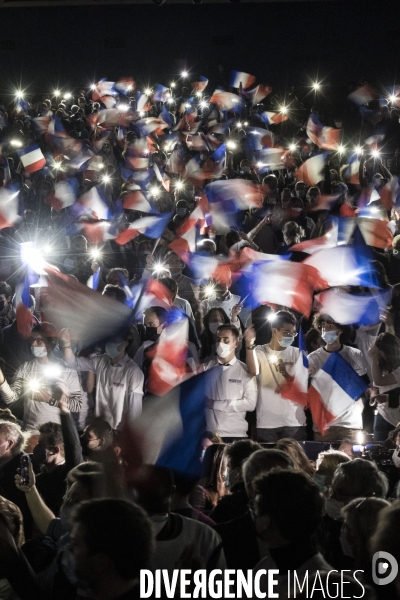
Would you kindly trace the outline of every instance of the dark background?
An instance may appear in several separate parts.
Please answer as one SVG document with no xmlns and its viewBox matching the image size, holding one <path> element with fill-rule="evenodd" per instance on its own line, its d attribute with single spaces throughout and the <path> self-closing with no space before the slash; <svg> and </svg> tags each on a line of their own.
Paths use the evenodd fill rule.
<svg viewBox="0 0 400 600">
<path fill-rule="evenodd" d="M 57 86 L 68 92 L 79 86 L 86 87 L 102 77 L 113 80 L 121 76 L 132 75 L 139 84 L 169 83 L 185 66 L 210 78 L 209 94 L 216 83 L 226 84 L 231 68 L 257 75 L 258 82 L 268 83 L 283 97 L 289 86 L 296 85 L 301 97 L 307 93 L 312 80 L 325 80 L 327 97 L 344 94 L 349 82 L 367 78 L 381 86 L 390 86 L 399 81 L 400 33 L 400 1 L 388 1 L 276 2 L 236 4 L 167 4 L 157 7 L 149 0 L 148 4 L 119 5 L 0 8 L 0 93 L 3 98 L 19 88 L 32 92 L 48 93 Z"/>
</svg>

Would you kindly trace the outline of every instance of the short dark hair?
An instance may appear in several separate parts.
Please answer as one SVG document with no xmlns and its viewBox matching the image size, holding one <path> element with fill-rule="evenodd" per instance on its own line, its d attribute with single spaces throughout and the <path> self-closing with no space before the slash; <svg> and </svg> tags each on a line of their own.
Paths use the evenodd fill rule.
<svg viewBox="0 0 400 600">
<path fill-rule="evenodd" d="M 105 441 L 107 445 L 111 445 L 113 441 L 114 437 L 114 433 L 111 425 L 100 417 L 96 417 L 88 424 L 87 429 L 94 432 L 97 437 Z"/>
<path fill-rule="evenodd" d="M 285 310 L 281 310 L 276 312 L 273 319 L 271 319 L 271 327 L 278 329 L 280 329 L 283 325 L 288 324 L 292 325 L 295 327 L 297 326 L 297 322 L 296 318 L 292 312 Z"/>
<path fill-rule="evenodd" d="M 344 330 L 344 326 L 337 322 L 331 317 L 328 314 L 319 312 L 314 315 L 313 320 L 313 327 L 320 331 L 322 330 L 322 322 L 325 321 L 329 322 L 333 324 L 339 329 L 342 331 Z"/>
<path fill-rule="evenodd" d="M 226 457 L 230 460 L 231 469 L 240 468 L 245 460 L 246 460 L 256 451 L 261 449 L 261 445 L 252 440 L 248 439 L 246 440 L 239 440 L 232 443 L 226 446 L 225 451 Z"/>
<path fill-rule="evenodd" d="M 151 524 L 145 512 L 138 506 L 126 500 L 106 498 L 83 502 L 77 508 L 73 518 L 74 522 L 83 525 L 85 533 L 85 541 L 90 555 L 103 554 L 111 561 L 118 575 L 125 580 L 135 579 L 139 577 L 141 569 L 147 566 L 152 554 L 153 546 L 153 540 Z"/>
<path fill-rule="evenodd" d="M 257 497 L 257 504 L 261 515 L 268 515 L 276 524 L 282 536 L 289 541 L 310 538 L 316 530 L 321 520 L 323 512 L 323 500 L 318 487 L 315 483 L 303 474 L 293 470 L 275 469 L 270 472 L 255 479 L 255 485 Z"/>
<path fill-rule="evenodd" d="M 217 333 L 223 330 L 226 330 L 232 332 L 233 336 L 237 339 L 239 339 L 239 332 L 238 328 L 234 325 L 230 323 L 228 323 L 218 327 L 217 332 Z"/>
<path fill-rule="evenodd" d="M 110 297 L 115 297 L 116 300 L 120 302 L 125 304 L 127 297 L 125 290 L 121 288 L 117 285 L 109 284 L 107 284 L 104 288 L 102 295 L 104 295 Z"/>
<path fill-rule="evenodd" d="M 45 342 L 46 347 L 48 351 L 52 351 L 56 345 L 58 337 L 58 332 L 55 326 L 48 322 L 43 322 L 34 326 L 31 331 L 33 333 L 37 333 L 41 334 Z"/>
<path fill-rule="evenodd" d="M 4 294 L 7 297 L 5 298 L 9 298 L 11 295 L 12 297 L 12 290 L 10 286 L 5 281 L 1 281 L 0 284 L 0 295 Z"/>
<path fill-rule="evenodd" d="M 81 463 L 70 470 L 67 475 L 66 480 L 68 486 L 70 486 L 76 481 L 80 474 L 85 473 L 102 473 L 103 469 L 102 464 L 97 462 L 91 461 L 87 461 Z"/>
<path fill-rule="evenodd" d="M 160 322 L 160 324 L 165 323 L 168 321 L 168 312 L 165 308 L 157 306 L 151 306 L 143 311 L 143 313 L 144 317 L 149 315 L 151 314 L 155 314 L 158 318 Z"/>
<path fill-rule="evenodd" d="M 47 422 L 38 426 L 39 433 L 49 436 L 47 442 L 50 447 L 63 447 L 64 443 L 62 429 L 61 425 L 53 422 Z"/>
</svg>

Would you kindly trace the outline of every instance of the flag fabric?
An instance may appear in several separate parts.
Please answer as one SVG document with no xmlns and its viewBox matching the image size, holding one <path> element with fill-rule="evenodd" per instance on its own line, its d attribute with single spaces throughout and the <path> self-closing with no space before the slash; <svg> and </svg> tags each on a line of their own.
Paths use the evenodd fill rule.
<svg viewBox="0 0 400 600">
<path fill-rule="evenodd" d="M 16 151 L 21 161 L 26 173 L 32 173 L 41 170 L 46 164 L 46 160 L 41 150 L 38 145 L 34 145 Z"/>
<path fill-rule="evenodd" d="M 141 234 L 154 239 L 161 237 L 172 215 L 172 212 L 168 213 L 165 213 L 158 215 L 144 217 L 136 220 L 130 224 L 129 228 L 119 234 L 115 241 L 120 245 L 124 245 L 138 235 Z"/>
<path fill-rule="evenodd" d="M 11 176 L 11 172 L 8 158 L 4 155 L 3 162 L 3 186 L 6 187 L 10 184 L 12 178 Z"/>
<path fill-rule="evenodd" d="M 324 179 L 324 175 L 323 173 L 325 165 L 326 159 L 326 153 L 322 153 L 310 158 L 303 163 L 297 170 L 295 174 L 297 181 L 303 181 L 309 186 L 314 186 Z"/>
<path fill-rule="evenodd" d="M 333 289 L 325 291 L 317 295 L 316 298 L 320 305 L 320 311 L 330 315 L 335 322 L 339 322 L 345 325 L 374 325 L 379 323 L 383 312 L 390 302 L 393 289 L 389 288 L 363 294 L 352 294 L 339 289 Z"/>
<path fill-rule="evenodd" d="M 186 262 L 188 261 L 187 253 L 192 253 L 196 251 L 197 231 L 197 227 L 192 227 L 179 237 L 178 237 L 169 244 L 169 248 L 172 250 Z"/>
<path fill-rule="evenodd" d="M 0 229 L 11 227 L 20 220 L 19 211 L 19 191 L 13 186 L 9 187 L 4 187 L 0 188 Z"/>
<path fill-rule="evenodd" d="M 368 84 L 363 85 L 358 87 L 358 88 L 348 95 L 348 99 L 352 102 L 359 106 L 367 104 L 379 96 L 377 90 Z"/>
<path fill-rule="evenodd" d="M 123 94 L 128 95 L 134 88 L 135 83 L 133 79 L 128 77 L 123 77 L 125 78 L 120 78 L 115 84 L 114 86 L 117 91 Z"/>
<path fill-rule="evenodd" d="M 188 335 L 188 318 L 183 318 L 180 320 L 170 324 L 163 330 L 157 344 L 154 345 L 154 354 L 152 357 L 147 384 L 147 391 L 158 396 L 162 396 L 181 383 L 183 378 L 187 376 Z"/>
<path fill-rule="evenodd" d="M 109 128 L 118 126 L 128 126 L 133 119 L 132 115 L 124 111 L 122 111 L 117 108 L 112 107 L 101 110 L 97 113 L 97 122 L 98 124 Z"/>
<path fill-rule="evenodd" d="M 86 237 L 90 244 L 99 244 L 103 243 L 108 240 L 115 239 L 116 235 L 115 228 L 115 223 L 108 221 L 83 221 L 81 225 L 83 229 L 85 237 Z"/>
<path fill-rule="evenodd" d="M 100 220 L 105 220 L 109 218 L 109 209 L 100 192 L 100 188 L 94 185 L 90 190 L 80 197 L 75 206 L 79 209 L 81 206 L 81 215 L 86 214 L 90 215 L 94 218 Z"/>
<path fill-rule="evenodd" d="M 101 273 L 101 269 L 99 268 L 96 272 L 91 275 L 88 280 L 86 285 L 91 289 L 96 291 L 98 288 L 100 281 Z"/>
<path fill-rule="evenodd" d="M 117 94 L 115 87 L 115 82 L 105 81 L 107 80 L 101 80 L 96 84 L 95 88 L 92 92 L 92 99 L 95 101 L 99 100 L 103 101 L 103 98 L 107 96 L 116 96 Z"/>
<path fill-rule="evenodd" d="M 40 133 L 46 133 L 48 129 L 50 124 L 51 118 L 51 116 L 41 116 L 43 117 L 38 117 L 32 118 L 32 123 L 36 131 Z"/>
<path fill-rule="evenodd" d="M 76 200 L 77 196 L 78 188 L 78 183 L 75 178 L 71 178 L 62 181 L 56 182 L 54 186 L 54 190 L 50 193 L 47 199 L 47 203 L 53 207 L 57 212 L 65 208 L 74 204 Z"/>
<path fill-rule="evenodd" d="M 305 259 L 302 264 L 307 264 L 314 267 L 318 271 L 321 278 L 327 282 L 326 288 L 331 287 L 355 286 L 379 288 L 378 277 L 376 271 L 371 265 L 373 258 L 371 251 L 365 246 L 351 245 L 353 246 L 340 245 L 335 247 L 322 250 Z"/>
<path fill-rule="evenodd" d="M 360 164 L 359 159 L 357 153 L 355 153 L 350 157 L 350 161 L 346 167 L 343 171 L 343 180 L 347 183 L 351 183 L 356 185 L 360 185 L 359 176 L 359 172 Z"/>
<path fill-rule="evenodd" d="M 205 88 L 206 88 L 208 84 L 208 80 L 206 77 L 202 76 L 200 76 L 199 79 L 199 81 L 195 82 L 192 83 L 192 87 L 195 92 L 203 92 Z"/>
<path fill-rule="evenodd" d="M 264 111 L 261 115 L 262 120 L 265 122 L 267 126 L 272 125 L 276 125 L 288 120 L 288 116 L 284 114 L 281 112 L 274 112 Z"/>
<path fill-rule="evenodd" d="M 365 240 L 366 244 L 378 248 L 385 249 L 391 246 L 393 241 L 393 235 L 388 226 L 388 222 L 385 220 L 369 218 L 370 217 L 359 217 L 356 221 L 359 228 Z"/>
<path fill-rule="evenodd" d="M 123 208 L 126 210 L 131 210 L 149 213 L 153 210 L 150 204 L 143 193 L 139 185 L 133 184 L 128 187 L 128 189 L 122 194 L 121 198 L 123 201 Z"/>
<path fill-rule="evenodd" d="M 38 280 L 30 271 L 29 266 L 25 270 L 25 274 L 21 282 L 16 285 L 15 296 L 16 314 L 17 328 L 19 333 L 25 338 L 29 338 L 31 334 L 32 324 L 36 322 L 29 309 L 31 300 L 30 295 L 30 285 Z"/>
<path fill-rule="evenodd" d="M 156 102 L 157 101 L 165 102 L 170 95 L 170 89 L 167 87 L 160 84 L 155 84 L 154 87 L 154 91 L 153 98 Z"/>
<path fill-rule="evenodd" d="M 330 423 L 336 419 L 341 417 L 353 409 L 354 402 L 358 400 L 368 387 L 361 377 L 357 374 L 348 362 L 335 351 L 330 356 L 322 368 L 317 371 L 312 380 L 308 393 L 309 404 L 313 420 L 319 432 L 323 434 Z"/>
<path fill-rule="evenodd" d="M 308 405 L 308 366 L 309 368 L 306 347 L 301 326 L 299 327 L 299 356 L 296 362 L 293 374 L 287 381 L 285 386 L 281 389 L 280 393 L 283 398 L 300 404 L 305 407 Z"/>
<path fill-rule="evenodd" d="M 274 137 L 273 133 L 268 130 L 262 128 L 254 127 L 246 127 L 245 129 L 247 138 L 245 139 L 252 150 L 261 150 L 263 147 L 272 148 L 274 144 Z"/>
<path fill-rule="evenodd" d="M 318 114 L 311 114 L 308 121 L 306 131 L 308 136 L 314 144 L 323 149 L 330 150 L 334 150 L 338 148 L 340 142 L 341 130 L 325 126 L 320 122 Z"/>
<path fill-rule="evenodd" d="M 215 103 L 221 108 L 228 110 L 233 110 L 240 111 L 243 105 L 242 99 L 238 95 L 220 90 L 215 90 L 213 94 L 210 99 L 210 103 Z"/>
<path fill-rule="evenodd" d="M 244 72 L 232 71 L 230 79 L 230 86 L 234 88 L 239 88 L 240 84 L 244 90 L 250 87 L 254 84 L 256 79 L 255 76 L 249 74 Z"/>
<path fill-rule="evenodd" d="M 283 160 L 283 156 L 284 152 L 283 148 L 277 147 L 273 147 L 269 148 L 265 148 L 261 150 L 258 155 L 258 159 L 257 166 L 260 173 L 265 168 L 276 170 L 274 169 L 284 168 Z"/>
<path fill-rule="evenodd" d="M 162 135 L 164 129 L 168 128 L 168 124 L 164 122 L 161 118 L 151 117 L 145 118 L 139 120 L 135 122 L 135 126 L 139 131 L 141 136 L 147 136 L 153 133 L 158 135 Z"/>
<path fill-rule="evenodd" d="M 261 102 L 267 96 L 272 93 L 272 89 L 270 86 L 263 84 L 258 84 L 255 88 L 242 91 L 242 96 L 249 100 L 253 106 L 254 106 Z"/>
</svg>

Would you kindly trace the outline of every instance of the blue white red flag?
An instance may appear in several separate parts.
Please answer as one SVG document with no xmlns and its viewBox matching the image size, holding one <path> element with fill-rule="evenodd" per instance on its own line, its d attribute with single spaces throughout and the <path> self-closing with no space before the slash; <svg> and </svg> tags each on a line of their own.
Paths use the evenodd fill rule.
<svg viewBox="0 0 400 600">
<path fill-rule="evenodd" d="M 323 434 L 328 426 L 337 418 L 344 418 L 348 412 L 351 414 L 354 409 L 354 404 L 362 395 L 368 387 L 361 377 L 357 374 L 351 366 L 338 352 L 334 352 L 330 356 L 322 368 L 317 371 L 312 380 L 308 393 L 309 404 L 313 420 L 319 432 Z"/>
<path fill-rule="evenodd" d="M 333 289 L 325 291 L 317 295 L 316 298 L 320 305 L 320 312 L 329 314 L 332 319 L 345 325 L 374 325 L 380 322 L 381 317 L 384 311 L 390 302 L 392 293 L 392 288 L 373 291 L 372 293 L 356 294 L 352 294 L 340 289 Z"/>
<path fill-rule="evenodd" d="M 297 169 L 296 173 L 296 177 L 297 181 L 303 181 L 309 186 L 314 186 L 324 179 L 324 170 L 326 159 L 326 153 L 322 153 L 315 156 L 307 160 Z"/>
<path fill-rule="evenodd" d="M 23 166 L 26 173 L 32 173 L 40 170 L 44 168 L 46 164 L 46 160 L 41 150 L 38 145 L 33 145 L 26 148 L 17 151 Z"/>
<path fill-rule="evenodd" d="M 288 120 L 288 116 L 287 115 L 282 113 L 283 112 L 274 112 L 264 111 L 261 115 L 262 120 L 266 123 L 267 126 L 272 125 L 276 125 Z"/>
<path fill-rule="evenodd" d="M 230 81 L 229 85 L 234 88 L 239 88 L 240 84 L 244 90 L 250 87 L 255 83 L 256 77 L 247 73 L 243 72 L 236 71 L 232 71 L 231 74 Z"/>
<path fill-rule="evenodd" d="M 156 101 L 165 102 L 170 95 L 170 89 L 167 87 L 160 84 L 155 84 L 154 86 L 154 90 L 153 99 Z"/>
<path fill-rule="evenodd" d="M 141 234 L 151 238 L 156 239 L 162 236 L 164 230 L 172 216 L 172 212 L 168 213 L 165 213 L 158 215 L 144 217 L 136 220 L 130 224 L 129 228 L 119 234 L 115 241 L 120 245 L 124 245 L 138 235 Z"/>
<path fill-rule="evenodd" d="M 299 356 L 295 364 L 293 375 L 286 382 L 286 384 L 280 392 L 281 396 L 284 398 L 300 404 L 305 407 L 308 405 L 308 381 L 309 377 L 308 370 L 309 365 L 308 362 L 306 347 L 301 326 L 299 328 Z"/>
</svg>

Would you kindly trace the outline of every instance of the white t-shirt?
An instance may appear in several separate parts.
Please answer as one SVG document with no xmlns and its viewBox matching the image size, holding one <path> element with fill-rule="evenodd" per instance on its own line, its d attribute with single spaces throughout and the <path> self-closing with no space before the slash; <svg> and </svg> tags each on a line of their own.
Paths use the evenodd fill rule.
<svg viewBox="0 0 400 600">
<path fill-rule="evenodd" d="M 260 366 L 260 373 L 258 377 L 259 389 L 257 407 L 257 428 L 278 428 L 288 426 L 293 427 L 304 426 L 306 421 L 304 410 L 301 405 L 290 400 L 282 398 L 279 392 L 279 388 L 283 388 L 286 381 L 284 377 L 276 370 L 276 365 L 270 363 L 271 356 L 276 356 L 283 361 L 289 375 L 294 375 L 294 368 L 299 355 L 299 349 L 291 346 L 281 351 L 276 351 L 271 349 L 269 344 L 257 346 L 255 350 Z"/>
<path fill-rule="evenodd" d="M 251 377 L 248 373 L 245 364 L 233 357 L 228 366 L 220 364 L 216 358 L 208 362 L 204 366 L 205 370 L 210 370 L 209 376 L 207 380 L 206 389 L 207 396 L 214 401 L 213 409 L 206 409 L 207 430 L 218 433 L 221 437 L 246 437 L 248 424 L 245 418 L 246 412 L 255 410 L 257 401 L 257 385 L 255 377 Z"/>
<path fill-rule="evenodd" d="M 358 348 L 361 352 L 365 360 L 368 375 L 371 381 L 372 380 L 371 359 L 368 353 L 369 348 L 374 345 L 380 329 L 382 322 L 373 325 L 367 326 L 360 326 L 356 331 L 356 337 L 355 342 Z"/>
<path fill-rule="evenodd" d="M 353 429 L 362 429 L 363 425 L 362 418 L 363 404 L 361 398 L 353 403 L 352 407 L 344 413 L 329 423 L 328 427 L 334 426 L 345 427 Z M 349 363 L 359 376 L 364 376 L 367 372 L 366 362 L 360 350 L 352 347 L 343 345 L 338 353 Z M 309 354 L 308 358 L 309 362 L 309 373 L 311 377 L 315 375 L 319 369 L 321 369 L 332 353 L 322 348 L 320 348 Z M 314 424 L 314 431 L 317 431 L 317 429 Z"/>
<path fill-rule="evenodd" d="M 387 402 L 381 404 L 377 404 L 377 410 L 380 415 L 388 422 L 395 427 L 400 421 L 400 408 L 389 408 Z M 379 386 L 379 394 L 384 394 L 400 386 L 400 366 L 391 373 L 396 379 L 397 383 L 385 386 Z"/>
</svg>

